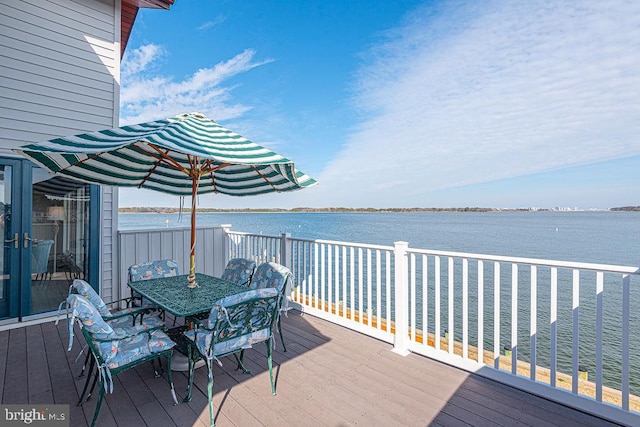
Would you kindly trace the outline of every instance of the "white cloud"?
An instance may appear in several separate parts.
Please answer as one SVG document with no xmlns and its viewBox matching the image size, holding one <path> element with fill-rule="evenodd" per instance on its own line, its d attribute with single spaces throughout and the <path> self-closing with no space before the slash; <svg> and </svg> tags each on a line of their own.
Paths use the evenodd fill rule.
<svg viewBox="0 0 640 427">
<path fill-rule="evenodd" d="M 225 22 L 226 20 L 226 16 L 217 16 L 215 19 L 208 21 L 205 22 L 196 28 L 196 30 L 200 31 L 204 31 L 219 25 Z"/>
<path fill-rule="evenodd" d="M 367 64 L 360 70 L 354 101 L 365 117 L 350 136 L 348 144 L 318 178 L 321 184 L 306 201 L 316 205 L 379 206 L 431 205 L 424 195 L 436 190 L 640 154 L 640 2 L 616 1 L 551 2 L 543 1 L 513 2 L 443 2 L 435 6 L 431 3 L 413 12 L 401 27 L 385 35 L 384 42 L 366 54 Z"/>
<path fill-rule="evenodd" d="M 121 124 L 138 123 L 173 116 L 185 112 L 198 111 L 217 120 L 222 121 L 239 117 L 251 109 L 248 106 L 233 102 L 230 95 L 233 86 L 223 86 L 224 82 L 233 77 L 270 62 L 272 60 L 255 61 L 255 50 L 248 49 L 228 60 L 207 68 L 203 68 L 182 80 L 177 81 L 171 76 L 157 75 L 153 68 L 154 62 L 167 54 L 157 45 L 145 45 L 128 53 L 123 63 L 123 85 L 121 91 Z"/>
<path fill-rule="evenodd" d="M 133 49 L 127 53 L 126 59 L 122 64 L 121 72 L 125 75 L 133 75 L 146 69 L 149 65 L 151 63 L 166 53 L 164 49 L 158 45 L 152 44 L 148 44 L 137 49 Z"/>
</svg>

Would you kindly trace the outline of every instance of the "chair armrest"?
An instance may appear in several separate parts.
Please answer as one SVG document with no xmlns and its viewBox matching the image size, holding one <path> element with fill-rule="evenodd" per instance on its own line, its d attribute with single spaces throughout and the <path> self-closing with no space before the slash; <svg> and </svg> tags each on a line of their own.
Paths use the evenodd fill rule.
<svg viewBox="0 0 640 427">
<path fill-rule="evenodd" d="M 127 297 L 129 298 L 123 298 L 121 299 L 108 302 L 105 302 L 105 305 L 109 306 L 117 303 L 119 308 L 120 303 L 124 302 L 126 303 L 126 307 L 128 308 L 132 306 L 132 301 L 136 298 L 132 297 Z"/>
<path fill-rule="evenodd" d="M 128 308 L 121 310 L 123 311 L 116 312 L 106 318 L 110 320 L 128 316 L 137 317 L 135 316 L 147 314 L 155 310 L 149 307 L 132 307 Z"/>
</svg>

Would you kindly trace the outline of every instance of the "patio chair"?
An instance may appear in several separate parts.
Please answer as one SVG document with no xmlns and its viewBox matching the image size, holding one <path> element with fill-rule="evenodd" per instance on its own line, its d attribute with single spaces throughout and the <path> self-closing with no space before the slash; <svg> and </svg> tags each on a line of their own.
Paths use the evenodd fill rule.
<svg viewBox="0 0 640 427">
<path fill-rule="evenodd" d="M 171 393 L 174 404 L 178 404 L 171 374 L 171 358 L 175 344 L 164 332 L 158 329 L 141 329 L 138 334 L 132 335 L 120 328 L 114 328 L 101 317 L 96 307 L 83 297 L 73 293 L 67 297 L 68 310 L 71 315 L 69 319 L 69 334 L 73 337 L 73 325 L 77 319 L 80 323 L 82 332 L 93 356 L 92 363 L 97 365 L 96 378 L 100 381 L 99 395 L 91 426 L 95 425 L 104 395 L 108 391 L 113 394 L 113 382 L 112 377 L 124 371 L 146 362 L 165 356 L 168 364 L 167 375 Z M 91 377 L 88 376 L 82 393 L 78 402 L 81 406 Z"/>
<path fill-rule="evenodd" d="M 284 311 L 286 315 L 288 309 L 286 297 L 292 283 L 292 273 L 288 268 L 279 264 L 272 262 L 259 264 L 249 286 L 250 289 L 257 289 L 273 287 L 277 289 L 281 293 L 281 298 L 279 303 L 277 324 L 278 330 L 283 346 L 284 353 L 287 351 L 282 332 L 280 312 Z"/>
<path fill-rule="evenodd" d="M 164 328 L 164 324 L 160 318 L 153 316 L 142 319 L 144 315 L 154 310 L 148 307 L 128 307 L 120 310 L 114 311 L 109 310 L 108 305 L 118 305 L 124 301 L 128 306 L 131 305 L 131 298 L 127 298 L 106 303 L 102 299 L 89 283 L 81 279 L 75 279 L 69 289 L 69 295 L 75 293 L 87 299 L 97 310 L 103 319 L 113 327 L 121 328 L 123 330 L 128 329 L 130 335 L 136 335 L 142 330 L 159 329 Z M 85 374 L 86 368 L 91 354 L 88 352 L 84 362 L 82 368 L 79 378 Z M 85 348 L 83 348 L 77 358 L 79 358 Z M 154 372 L 158 373 L 154 364 Z M 159 369 L 162 370 L 161 364 Z"/>
<path fill-rule="evenodd" d="M 256 263 L 254 260 L 243 258 L 234 258 L 229 260 L 221 277 L 222 279 L 242 285 L 248 286 L 255 271 L 256 267 Z"/>
<path fill-rule="evenodd" d="M 178 263 L 172 259 L 164 259 L 160 260 L 155 260 L 144 263 L 132 265 L 128 268 L 129 282 L 136 281 L 167 277 L 172 277 L 180 274 Z M 141 306 L 151 307 L 159 311 L 164 319 L 164 311 L 160 309 L 150 302 L 144 302 L 142 296 L 132 291 L 131 292 L 131 297 L 135 300 L 139 300 Z"/>
<path fill-rule="evenodd" d="M 48 264 L 50 253 L 54 240 L 34 240 L 32 244 L 31 259 L 31 274 L 34 275 L 34 283 L 39 284 L 43 284 L 49 273 Z"/>
<path fill-rule="evenodd" d="M 251 290 L 224 298 L 216 302 L 210 312 L 208 319 L 201 321 L 194 318 L 195 328 L 184 332 L 188 343 L 189 376 L 188 391 L 184 401 L 187 402 L 191 400 L 195 363 L 200 358 L 205 359 L 208 373 L 208 397 L 210 424 L 214 427 L 214 421 L 212 401 L 213 377 L 212 364 L 214 360 L 221 366 L 220 357 L 233 354 L 238 365 L 236 369 L 242 369 L 244 373 L 251 373 L 243 366 L 244 351 L 261 342 L 265 342 L 267 349 L 267 363 L 269 371 L 272 393 L 276 394 L 272 368 L 272 349 L 273 327 L 278 314 L 280 294 L 276 288 Z"/>
</svg>

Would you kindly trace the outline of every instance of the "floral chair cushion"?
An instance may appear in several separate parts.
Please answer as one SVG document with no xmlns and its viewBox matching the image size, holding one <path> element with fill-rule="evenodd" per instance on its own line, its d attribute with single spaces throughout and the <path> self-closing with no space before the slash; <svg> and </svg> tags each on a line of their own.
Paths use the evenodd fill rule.
<svg viewBox="0 0 640 427">
<path fill-rule="evenodd" d="M 134 325 L 131 316 L 139 315 L 141 311 L 141 307 L 130 307 L 113 312 L 110 311 L 108 307 L 96 291 L 92 288 L 90 284 L 83 280 L 79 279 L 75 279 L 71 286 L 70 293 L 72 289 L 78 294 L 82 296 L 95 306 L 102 317 L 114 327 L 125 327 Z M 163 326 L 162 321 L 156 317 L 146 317 L 143 322 L 150 328 L 155 328 Z"/>
<path fill-rule="evenodd" d="M 221 278 L 241 285 L 249 284 L 256 267 L 256 262 L 252 260 L 244 258 L 232 258 L 227 264 Z"/>
<path fill-rule="evenodd" d="M 130 326 L 125 328 L 113 327 L 101 317 L 95 306 L 82 296 L 72 293 L 67 300 L 71 315 L 69 321 L 69 328 L 71 339 L 73 335 L 73 325 L 76 318 L 82 323 L 82 327 L 93 337 L 99 340 L 94 343 L 100 355 L 110 369 L 138 360 L 151 354 L 166 350 L 176 345 L 162 330 L 151 328 L 145 324 Z"/>
<path fill-rule="evenodd" d="M 176 276 L 180 274 L 178 265 L 176 261 L 171 259 L 166 259 L 162 260 L 156 260 L 140 264 L 133 265 L 129 267 L 129 280 L 132 281 L 146 280 L 150 279 Z"/>
<path fill-rule="evenodd" d="M 273 262 L 265 263 L 258 266 L 250 284 L 250 289 L 257 289 L 273 287 L 282 292 L 284 287 L 289 279 L 293 275 L 287 267 Z"/>
<path fill-rule="evenodd" d="M 90 284 L 83 280 L 79 279 L 75 279 L 71 285 L 72 289 L 75 289 L 76 293 L 82 296 L 91 302 L 97 309 L 101 316 L 106 317 L 111 316 L 111 313 L 105 303 L 95 290 L 91 286 Z"/>
<path fill-rule="evenodd" d="M 201 354 L 209 359 L 249 348 L 254 344 L 265 341 L 271 337 L 271 328 L 273 324 L 280 293 L 274 288 L 265 288 L 245 292 L 227 297 L 216 302 L 204 327 L 185 331 L 184 334 L 189 340 L 193 341 Z"/>
<path fill-rule="evenodd" d="M 114 346 L 109 346 L 108 343 L 100 343 L 99 349 L 109 369 L 114 369 L 138 360 L 154 353 L 158 353 L 171 348 L 176 344 L 162 330 L 152 330 L 149 334 L 143 333 L 118 341 L 114 351 Z"/>
</svg>

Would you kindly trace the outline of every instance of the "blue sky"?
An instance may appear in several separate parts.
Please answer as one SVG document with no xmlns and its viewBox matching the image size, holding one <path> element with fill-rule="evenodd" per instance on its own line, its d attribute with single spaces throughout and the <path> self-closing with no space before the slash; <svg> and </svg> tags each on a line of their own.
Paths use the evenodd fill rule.
<svg viewBox="0 0 640 427">
<path fill-rule="evenodd" d="M 379 207 L 557 207 L 601 208 L 640 204 L 640 2 L 612 0 L 606 2 L 490 1 L 215 1 L 177 0 L 171 11 L 140 9 L 122 64 L 121 124 L 137 123 L 197 110 L 240 134 L 293 160 L 298 168 L 320 181 L 319 185 L 303 191 L 246 198 L 212 195 L 199 197 L 200 207 L 239 208 L 312 206 Z M 125 189 L 120 191 L 120 206 L 178 206 L 178 199 L 150 191 Z"/>
</svg>

